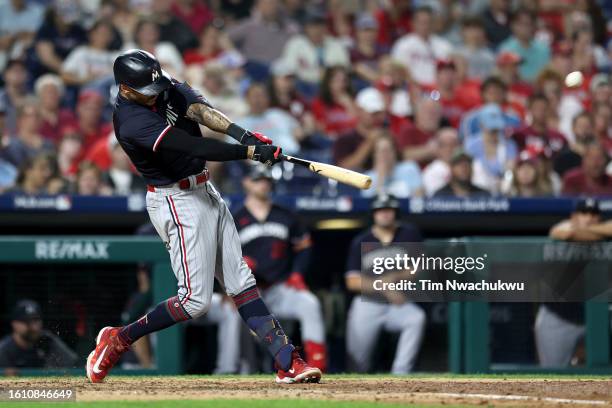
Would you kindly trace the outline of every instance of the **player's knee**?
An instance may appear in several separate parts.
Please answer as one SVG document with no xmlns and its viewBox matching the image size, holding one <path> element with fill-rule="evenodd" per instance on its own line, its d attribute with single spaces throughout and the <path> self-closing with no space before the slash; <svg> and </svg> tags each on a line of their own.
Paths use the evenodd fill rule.
<svg viewBox="0 0 612 408">
<path fill-rule="evenodd" d="M 301 293 L 298 299 L 297 304 L 299 311 L 302 315 L 311 316 L 321 313 L 321 305 L 319 300 L 313 293 L 305 291 Z"/>
<path fill-rule="evenodd" d="M 210 298 L 192 298 L 194 297 L 188 299 L 184 306 L 190 315 L 192 319 L 205 315 L 210 309 L 212 303 Z"/>
</svg>

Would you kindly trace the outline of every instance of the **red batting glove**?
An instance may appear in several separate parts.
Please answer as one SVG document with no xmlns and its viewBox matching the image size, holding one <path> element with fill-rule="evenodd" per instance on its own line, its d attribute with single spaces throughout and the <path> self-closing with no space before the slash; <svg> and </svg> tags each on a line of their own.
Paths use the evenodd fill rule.
<svg viewBox="0 0 612 408">
<path fill-rule="evenodd" d="M 303 277 L 300 273 L 296 272 L 293 272 L 285 282 L 286 285 L 295 289 L 299 291 L 308 290 L 308 287 L 304 281 Z"/>
<path fill-rule="evenodd" d="M 265 144 L 270 145 L 272 144 L 272 140 L 263 134 L 259 132 L 251 132 L 253 136 L 261 142 Z"/>
</svg>

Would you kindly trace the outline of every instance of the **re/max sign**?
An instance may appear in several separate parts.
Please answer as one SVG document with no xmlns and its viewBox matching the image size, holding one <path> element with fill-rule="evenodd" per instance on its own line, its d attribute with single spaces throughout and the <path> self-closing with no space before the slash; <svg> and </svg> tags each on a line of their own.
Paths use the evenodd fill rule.
<svg viewBox="0 0 612 408">
<path fill-rule="evenodd" d="M 35 255 L 36 259 L 47 259 L 51 260 L 72 259 L 109 259 L 108 249 L 109 243 L 101 241 L 75 241 L 53 240 L 40 240 L 35 242 Z"/>
</svg>

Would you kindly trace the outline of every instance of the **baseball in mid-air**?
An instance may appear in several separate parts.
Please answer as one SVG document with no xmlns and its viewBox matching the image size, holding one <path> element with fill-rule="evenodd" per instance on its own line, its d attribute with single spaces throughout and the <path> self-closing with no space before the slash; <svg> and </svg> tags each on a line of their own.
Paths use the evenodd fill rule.
<svg viewBox="0 0 612 408">
<path fill-rule="evenodd" d="M 584 80 L 583 74 L 579 71 L 573 71 L 568 74 L 565 79 L 565 83 L 566 87 L 571 88 L 577 87 L 581 86 Z"/>
</svg>

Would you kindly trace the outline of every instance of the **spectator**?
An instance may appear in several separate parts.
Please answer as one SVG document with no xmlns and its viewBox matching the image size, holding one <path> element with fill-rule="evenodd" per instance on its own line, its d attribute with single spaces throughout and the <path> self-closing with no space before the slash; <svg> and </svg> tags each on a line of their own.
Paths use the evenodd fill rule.
<svg viewBox="0 0 612 408">
<path fill-rule="evenodd" d="M 480 117 L 485 106 L 492 104 L 496 104 L 503 108 L 504 128 L 510 130 L 521 126 L 521 119 L 514 104 L 508 103 L 507 98 L 507 86 L 499 77 L 491 76 L 484 81 L 481 85 L 480 90 L 483 106 L 474 109 L 464 114 L 459 126 L 460 138 L 465 141 L 477 136 L 481 132 L 480 124 L 481 122 Z"/>
<path fill-rule="evenodd" d="M 549 127 L 557 129 L 560 132 L 567 138 L 569 142 L 573 141 L 575 137 L 572 130 L 572 122 L 574 117 L 579 113 L 583 111 L 583 106 L 575 95 L 568 93 L 564 93 L 564 79 L 560 74 L 551 69 L 544 69 L 538 76 L 535 86 L 535 91 L 544 94 L 549 101 L 551 107 L 551 111 L 549 115 Z"/>
<path fill-rule="evenodd" d="M 11 318 L 12 333 L 0 340 L 0 367 L 8 369 L 29 368 L 72 368 L 76 366 L 78 360 L 77 356 L 59 337 L 47 330 L 43 329 L 42 315 L 39 304 L 31 300 L 24 299 L 18 302 L 13 311 Z"/>
<path fill-rule="evenodd" d="M 383 3 L 376 11 L 374 15 L 378 23 L 377 43 L 384 47 L 389 47 L 399 38 L 412 31 L 412 17 L 411 2 L 396 0 Z"/>
<path fill-rule="evenodd" d="M 403 64 L 409 71 L 412 78 L 420 85 L 428 85 L 433 83 L 435 79 L 436 65 L 436 60 L 448 59 L 451 52 L 451 44 L 441 37 L 433 34 L 433 12 L 431 8 L 427 7 L 420 7 L 414 11 L 412 23 L 413 32 L 405 35 L 396 41 L 391 51 L 392 57 Z"/>
<path fill-rule="evenodd" d="M 449 181 L 451 176 L 450 171 L 450 166 L 451 160 L 455 152 L 460 146 L 458 134 L 454 128 L 450 127 L 443 127 L 436 132 L 435 139 L 435 150 L 436 158 L 423 169 L 422 176 L 426 196 L 431 196 L 437 191 L 446 185 Z"/>
<path fill-rule="evenodd" d="M 88 33 L 89 40 L 88 44 L 79 46 L 69 53 L 62 65 L 61 74 L 62 78 L 66 84 L 78 86 L 89 84 L 97 80 L 110 77 L 112 74 L 113 63 L 118 53 L 110 50 L 110 46 L 113 39 L 113 27 L 111 21 L 100 20 L 93 25 Z"/>
<path fill-rule="evenodd" d="M 136 26 L 134 34 L 135 43 L 126 45 L 125 49 L 139 48 L 149 52 L 155 55 L 163 69 L 167 71 L 171 76 L 182 79 L 184 72 L 184 64 L 181 55 L 173 44 L 167 41 L 160 41 L 160 29 L 158 24 L 153 19 L 141 19 Z"/>
<path fill-rule="evenodd" d="M 49 194 L 58 194 L 64 187 L 64 183 L 57 175 L 56 163 L 54 157 L 47 153 L 42 153 L 27 160 L 21 164 L 16 186 L 10 191 L 12 192 L 30 195 Z"/>
<path fill-rule="evenodd" d="M 442 116 L 454 127 L 458 127 L 462 116 L 465 112 L 480 104 L 479 98 L 478 88 L 473 86 L 474 83 L 462 82 L 455 64 L 452 60 L 439 60 L 436 65 L 436 80 L 434 86 L 426 86 L 423 88 L 431 99 L 439 101 L 442 109 Z"/>
<path fill-rule="evenodd" d="M 371 368 L 371 357 L 379 333 L 382 329 L 400 333 L 391 372 L 397 375 L 405 375 L 413 370 L 420 347 L 422 337 L 424 333 L 426 317 L 422 309 L 414 303 L 408 301 L 403 292 L 391 290 L 377 291 L 373 289 L 373 281 L 382 277 L 372 274 L 372 260 L 383 256 L 390 249 L 399 254 L 408 255 L 404 249 L 393 245 L 400 242 L 421 242 L 422 238 L 419 230 L 413 225 L 400 223 L 399 203 L 393 196 L 381 195 L 376 198 L 372 205 L 372 213 L 373 225 L 355 237 L 351 243 L 347 259 L 345 278 L 346 289 L 355 294 L 348 311 L 346 344 L 350 367 L 353 371 L 366 372 Z M 386 273 L 383 279 L 387 282 L 398 282 L 402 279 L 411 279 L 410 270 Z"/>
<path fill-rule="evenodd" d="M 105 138 L 111 131 L 111 125 L 104 121 L 102 114 L 104 103 L 103 97 L 97 92 L 93 90 L 88 90 L 80 92 L 76 108 L 77 120 L 77 128 L 83 140 L 84 147 L 88 148 L 101 138 Z"/>
<path fill-rule="evenodd" d="M 286 111 L 299 121 L 306 135 L 310 135 L 316 131 L 316 122 L 314 116 L 310 110 L 308 102 L 302 94 L 298 90 L 296 86 L 295 72 L 281 61 L 279 61 L 271 66 L 271 72 L 272 76 L 268 84 L 268 87 L 271 100 L 271 106 Z"/>
<path fill-rule="evenodd" d="M 383 134 L 382 126 L 385 120 L 385 104 L 382 94 L 376 88 L 367 88 L 357 93 L 356 104 L 358 108 L 357 123 L 353 130 L 340 136 L 335 142 L 333 146 L 333 158 L 335 163 L 340 166 L 351 169 L 363 169 L 371 167 L 373 150 L 376 140 L 380 138 Z"/>
<path fill-rule="evenodd" d="M 122 44 L 126 44 L 134 42 L 134 35 L 136 27 L 139 21 L 138 13 L 129 0 L 107 0 L 106 2 L 102 2 L 102 9 L 100 13 L 100 17 L 109 19 L 112 21 L 114 28 L 120 35 Z"/>
<path fill-rule="evenodd" d="M 216 108 L 225 113 L 229 118 L 233 118 L 245 116 L 248 111 L 248 106 L 243 97 L 237 93 L 231 83 L 231 78 L 228 78 L 226 70 L 219 64 L 210 62 L 204 69 L 204 75 L 203 86 L 201 90 L 202 95 Z"/>
<path fill-rule="evenodd" d="M 347 70 L 341 66 L 335 66 L 326 68 L 319 91 L 319 96 L 315 98 L 312 104 L 312 111 L 316 120 L 318 130 L 330 138 L 335 139 L 341 134 L 345 133 L 353 129 L 357 121 L 356 116 L 357 114 Z"/>
<path fill-rule="evenodd" d="M 550 61 L 550 50 L 548 45 L 534 37 L 536 26 L 536 15 L 526 9 L 519 9 L 513 14 L 511 27 L 513 35 L 500 44 L 500 50 L 513 52 L 517 54 L 522 58 L 522 62 L 519 68 L 519 72 L 522 79 L 526 81 L 534 81 L 541 70 Z"/>
<path fill-rule="evenodd" d="M 48 11 L 42 24 L 36 35 L 35 42 L 35 46 L 36 66 L 32 67 L 34 76 L 49 72 L 60 74 L 64 62 L 68 55 L 76 48 L 87 41 L 87 35 L 85 31 L 77 22 L 80 17 L 80 12 L 76 1 L 68 0 L 54 0 L 53 5 Z"/>
<path fill-rule="evenodd" d="M 592 110 L 594 125 L 594 130 L 595 136 L 598 141 L 604 148 L 608 156 L 612 155 L 612 105 L 605 103 L 599 103 L 594 106 Z"/>
<path fill-rule="evenodd" d="M 74 181 L 79 164 L 83 156 L 83 144 L 82 139 L 76 127 L 70 126 L 62 127 L 62 137 L 58 143 L 57 152 L 57 162 L 60 175 L 70 181 Z"/>
<path fill-rule="evenodd" d="M 174 0 L 171 7 L 172 13 L 186 24 L 194 34 L 202 31 L 206 25 L 209 25 L 215 17 L 212 11 L 205 1 L 201 0 Z"/>
<path fill-rule="evenodd" d="M 609 74 L 600 73 L 600 74 L 595 75 L 590 79 L 588 100 L 586 102 L 587 107 L 591 108 L 597 105 L 605 105 L 612 106 L 612 79 Z"/>
<path fill-rule="evenodd" d="M 103 181 L 103 175 L 100 169 L 95 164 L 85 161 L 80 164 L 77 174 L 74 194 L 87 196 L 110 195 L 112 194 L 112 190 Z"/>
<path fill-rule="evenodd" d="M 496 48 L 511 35 L 510 24 L 510 10 L 511 0 L 490 0 L 488 8 L 484 11 L 483 16 L 485 31 L 488 39 L 493 48 Z"/>
<path fill-rule="evenodd" d="M 483 21 L 478 17 L 468 17 L 463 20 L 461 32 L 462 38 L 462 44 L 454 53 L 462 58 L 467 67 L 466 77 L 469 79 L 483 80 L 490 75 L 495 65 L 495 56 L 491 50 L 487 47 L 487 41 L 485 33 Z"/>
<path fill-rule="evenodd" d="M 231 48 L 231 44 L 225 33 L 216 24 L 209 24 L 200 32 L 199 39 L 199 44 L 198 48 L 190 49 L 184 52 L 183 57 L 185 64 L 188 65 L 197 64 L 199 70 L 203 64 L 204 65 L 217 60 L 223 53 Z"/>
<path fill-rule="evenodd" d="M 564 367 L 569 366 L 577 351 L 578 346 L 584 336 L 584 305 L 580 303 L 547 303 L 540 306 L 536 317 L 535 328 L 535 337 L 538 356 L 540 365 L 544 367 Z M 551 228 L 549 235 L 551 239 L 574 242 L 587 242 L 602 241 L 612 237 L 612 223 L 601 221 L 601 213 L 598 202 L 592 198 L 586 198 L 578 201 L 574 210 L 569 218 L 558 223 Z"/>
<path fill-rule="evenodd" d="M 255 80 L 262 80 L 266 78 L 270 62 L 280 58 L 283 50 L 291 37 L 298 33 L 298 27 L 292 22 L 283 16 L 278 0 L 257 0 L 253 8 L 251 17 L 237 24 L 228 30 L 228 35 L 231 41 L 247 60 L 247 71 L 251 72 Z"/>
<path fill-rule="evenodd" d="M 549 150 L 553 158 L 567 145 L 566 138 L 559 132 L 550 128 L 548 120 L 551 108 L 547 98 L 541 94 L 533 94 L 528 101 L 528 106 L 530 123 L 520 128 L 513 133 L 512 137 L 520 150 L 531 149 L 540 151 L 545 149 Z"/>
<path fill-rule="evenodd" d="M 573 70 L 580 71 L 587 76 L 591 76 L 599 70 L 607 68 L 610 63 L 604 49 L 593 41 L 593 32 L 589 23 L 589 25 L 574 32 L 572 36 L 572 55 L 571 55 Z"/>
<path fill-rule="evenodd" d="M 249 106 L 249 114 L 236 122 L 241 126 L 255 132 L 261 132 L 271 139 L 280 146 L 283 146 L 283 151 L 289 154 L 293 154 L 297 153 L 300 147 L 299 145 L 304 136 L 303 132 L 298 123 L 291 115 L 280 109 L 270 107 L 270 98 L 266 86 L 260 83 L 254 83 L 249 88 L 246 95 L 247 102 Z"/>
<path fill-rule="evenodd" d="M 74 123 L 76 118 L 73 112 L 67 108 L 62 108 L 61 104 L 65 89 L 64 84 L 60 77 L 54 74 L 45 74 L 37 79 L 34 87 L 36 95 L 40 103 L 40 108 L 41 122 L 40 133 L 48 140 L 56 144 L 61 139 L 61 127 L 68 123 Z"/>
<path fill-rule="evenodd" d="M 566 172 L 563 177 L 563 182 L 562 193 L 565 195 L 571 195 L 575 196 L 588 194 L 587 195 L 601 196 L 612 195 L 612 177 L 606 174 L 606 167 L 609 160 L 606 154 L 598 143 L 591 143 L 586 146 L 584 152 L 581 166 Z"/>
<path fill-rule="evenodd" d="M 525 197 L 529 198 L 549 196 L 553 195 L 553 187 L 550 175 L 542 172 L 542 168 L 538 163 L 538 158 L 533 156 L 527 151 L 523 151 L 520 155 L 517 163 L 513 170 L 507 187 L 502 187 L 502 191 L 505 196 L 516 197 Z"/>
<path fill-rule="evenodd" d="M 496 73 L 501 80 L 505 83 L 507 91 L 507 101 L 510 106 L 519 107 L 521 108 L 526 106 L 528 97 L 533 93 L 533 87 L 528 83 L 521 79 L 519 73 L 519 68 L 522 61 L 521 57 L 515 53 L 507 51 L 503 51 L 498 54 L 496 61 L 497 70 Z M 517 109 L 518 113 L 522 113 L 522 109 Z"/>
<path fill-rule="evenodd" d="M 0 92 L 0 100 L 3 105 L 5 110 L 6 128 L 9 134 L 14 134 L 17 129 L 17 113 L 18 107 L 24 103 L 29 94 L 27 87 L 28 74 L 26 66 L 23 60 L 9 60 L 3 74 L 4 83 L 4 87 Z"/>
<path fill-rule="evenodd" d="M 41 127 L 40 110 L 35 100 L 27 100 L 18 110 L 17 121 L 18 123 L 16 135 L 11 137 L 5 151 L 5 158 L 14 165 L 18 167 L 26 161 L 43 152 L 51 152 L 54 148 L 53 144 L 42 136 L 40 132 Z"/>
<path fill-rule="evenodd" d="M 415 109 L 414 124 L 409 123 L 402 128 L 396 136 L 398 147 L 402 153 L 404 159 L 417 161 L 421 165 L 426 164 L 434 158 L 435 154 L 435 147 L 433 141 L 434 134 L 439 128 L 441 124 L 442 110 L 439 102 L 427 97 L 423 97 L 417 103 Z"/>
<path fill-rule="evenodd" d="M 396 149 L 393 137 L 389 134 L 385 134 L 376 140 L 374 147 L 373 158 L 373 168 L 365 173 L 372 178 L 372 186 L 367 190 L 363 190 L 362 195 L 368 197 L 372 197 L 378 194 L 386 193 L 391 194 L 399 198 L 405 198 L 423 195 L 423 188 L 420 167 L 413 161 L 401 161 L 401 157 L 398 150 Z"/>
<path fill-rule="evenodd" d="M 29 2 L 25 0 L 8 0 L 0 4 L 0 72 L 4 67 L 5 63 L 8 59 L 15 58 L 22 58 L 24 55 L 24 51 L 30 47 L 37 31 L 42 22 L 44 10 L 40 4 Z"/>
<path fill-rule="evenodd" d="M 390 115 L 390 127 L 394 135 L 408 121 L 408 117 L 413 115 L 412 100 L 416 95 L 417 99 L 421 88 L 409 81 L 409 77 L 407 69 L 400 63 L 387 56 L 383 56 L 379 62 L 379 80 L 372 85 L 384 94 L 387 110 Z"/>
<path fill-rule="evenodd" d="M 459 148 L 453 155 L 450 162 L 450 181 L 443 187 L 434 193 L 434 198 L 440 198 L 453 197 L 457 198 L 480 197 L 489 197 L 490 193 L 478 187 L 472 183 L 472 157 Z"/>
<path fill-rule="evenodd" d="M 565 145 L 554 160 L 554 168 L 557 173 L 562 176 L 569 170 L 581 165 L 582 161 L 582 157 L 588 145 L 595 141 L 593 122 L 590 114 L 584 112 L 574 117 L 572 124 L 572 132 L 574 135 L 574 140 Z"/>
<path fill-rule="evenodd" d="M 281 57 L 287 65 L 295 71 L 299 80 L 302 81 L 310 94 L 314 91 L 321 79 L 323 68 L 339 65 L 344 66 L 348 66 L 350 61 L 348 52 L 340 42 L 327 34 L 324 15 L 316 13 L 310 13 L 307 17 L 304 28 L 304 35 L 298 34 L 291 37 L 285 46 Z"/>
<path fill-rule="evenodd" d="M 379 79 L 378 62 L 382 56 L 387 53 L 387 49 L 377 43 L 377 37 L 378 23 L 370 14 L 361 14 L 355 22 L 355 42 L 354 46 L 350 51 L 350 60 L 353 71 L 357 74 L 360 79 L 366 83 L 373 83 Z"/>
<path fill-rule="evenodd" d="M 196 35 L 185 23 L 175 16 L 172 10 L 173 0 L 156 0 L 151 3 L 152 19 L 157 22 L 160 32 L 160 41 L 172 43 L 178 50 L 181 54 L 188 49 L 192 49 L 197 47 L 198 43 Z"/>
<path fill-rule="evenodd" d="M 494 104 L 491 104 L 484 107 L 480 115 L 481 125 L 481 134 L 465 142 L 464 144 L 466 152 L 474 159 L 474 171 L 473 180 L 474 184 L 490 192 L 497 193 L 500 189 L 500 184 L 505 172 L 511 168 L 514 161 L 518 155 L 518 151 L 516 145 L 512 139 L 505 136 L 504 131 L 505 121 L 500 107 Z"/>
<path fill-rule="evenodd" d="M 103 175 L 103 184 L 108 185 L 116 195 L 127 195 L 135 193 L 144 193 L 146 190 L 146 185 L 141 177 L 134 174 L 133 168 L 128 156 L 118 142 L 114 134 L 109 137 L 108 149 L 110 150 L 111 163 L 109 169 Z"/>
<path fill-rule="evenodd" d="M 9 162 L 4 158 L 4 142 L 5 130 L 6 126 L 5 115 L 6 110 L 4 105 L 0 99 L 0 193 L 4 192 L 9 188 L 13 186 L 16 180 L 17 176 L 17 170 L 15 166 Z"/>
</svg>

